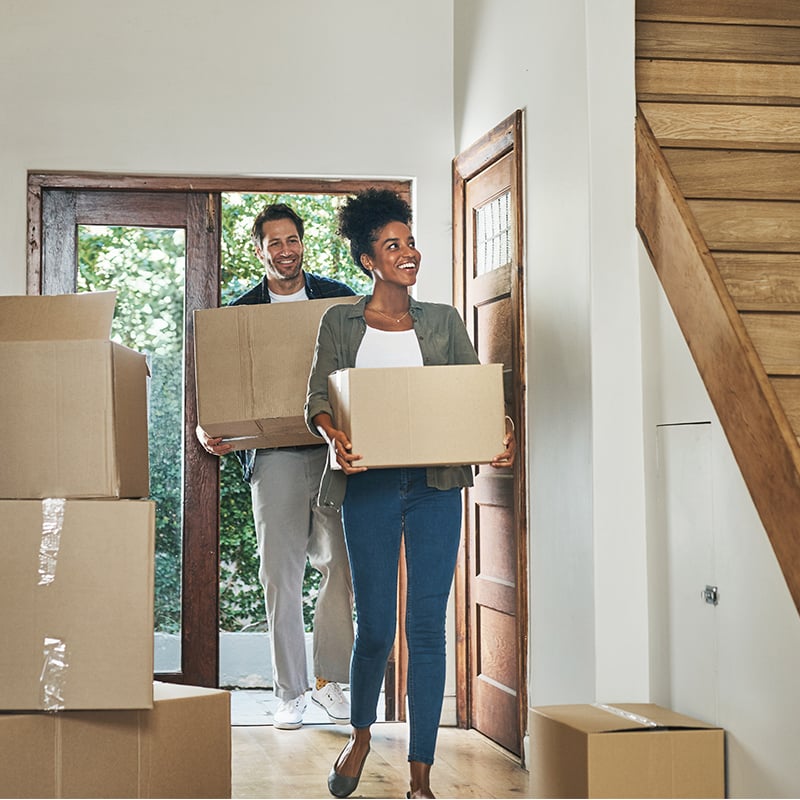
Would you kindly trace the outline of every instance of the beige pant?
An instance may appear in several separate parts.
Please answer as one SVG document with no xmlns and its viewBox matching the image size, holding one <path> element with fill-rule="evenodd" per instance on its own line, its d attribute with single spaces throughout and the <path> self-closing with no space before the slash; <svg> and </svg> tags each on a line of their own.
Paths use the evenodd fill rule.
<svg viewBox="0 0 800 800">
<path fill-rule="evenodd" d="M 260 564 L 260 580 L 264 589 L 266 610 L 271 640 L 274 689 L 277 698 L 288 700 L 303 694 L 309 687 L 302 608 L 302 589 L 306 560 L 322 574 L 314 618 L 313 643 L 314 675 L 332 681 L 349 683 L 349 667 L 353 641 L 353 593 L 340 513 L 334 509 L 319 507 L 316 503 L 320 480 L 327 453 L 325 445 L 305 448 L 281 448 L 258 451 L 250 484 Z"/>
</svg>

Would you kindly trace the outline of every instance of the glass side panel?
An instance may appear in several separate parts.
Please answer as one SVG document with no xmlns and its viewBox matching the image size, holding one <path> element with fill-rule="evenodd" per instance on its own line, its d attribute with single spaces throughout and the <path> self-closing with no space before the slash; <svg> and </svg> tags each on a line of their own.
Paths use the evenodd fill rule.
<svg viewBox="0 0 800 800">
<path fill-rule="evenodd" d="M 475 211 L 475 275 L 481 275 L 504 266 L 511 261 L 511 196 L 509 190 Z"/>
<path fill-rule="evenodd" d="M 155 600 L 155 671 L 167 673 L 181 671 L 182 515 L 182 472 L 184 304 L 185 288 L 185 230 L 171 229 L 107 226 L 78 226 L 78 291 L 117 291 L 116 307 L 112 327 L 112 339 L 146 355 L 150 371 L 148 406 L 150 481 L 151 498 L 156 504 Z"/>
</svg>

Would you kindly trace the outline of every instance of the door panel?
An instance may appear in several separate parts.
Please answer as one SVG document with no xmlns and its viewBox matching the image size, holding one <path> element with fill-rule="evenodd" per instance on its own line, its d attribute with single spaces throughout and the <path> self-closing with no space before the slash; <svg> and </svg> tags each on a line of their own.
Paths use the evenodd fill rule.
<svg viewBox="0 0 800 800">
<path fill-rule="evenodd" d="M 476 729 L 519 756 L 527 707 L 525 678 L 527 614 L 524 478 L 524 430 L 523 335 L 520 201 L 521 147 L 518 135 L 521 122 L 519 112 L 505 122 L 512 133 L 493 131 L 454 161 L 454 237 L 456 298 L 482 363 L 502 363 L 507 415 L 514 421 L 518 443 L 517 465 L 512 469 L 476 468 L 475 486 L 465 493 L 465 526 L 463 548 L 456 582 L 459 633 L 465 644 L 459 651 L 459 723 Z M 484 151 L 477 158 L 474 150 Z"/>
<path fill-rule="evenodd" d="M 657 545 L 661 551 L 658 581 L 666 588 L 659 596 L 659 610 L 665 621 L 656 643 L 664 657 L 654 661 L 654 685 L 659 693 L 658 701 L 672 708 L 678 703 L 691 709 L 692 715 L 702 719 L 717 719 L 716 691 L 718 667 L 717 640 L 717 611 L 715 606 L 703 602 L 702 593 L 706 586 L 715 584 L 715 566 L 713 532 L 712 427 L 710 423 L 657 426 L 659 510 L 663 525 Z M 684 658 L 685 653 L 694 653 L 693 659 Z"/>
</svg>

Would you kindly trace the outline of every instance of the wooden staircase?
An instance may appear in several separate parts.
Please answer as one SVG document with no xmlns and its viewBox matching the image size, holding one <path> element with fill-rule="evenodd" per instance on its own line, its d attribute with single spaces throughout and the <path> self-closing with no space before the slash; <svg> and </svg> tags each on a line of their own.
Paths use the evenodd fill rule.
<svg viewBox="0 0 800 800">
<path fill-rule="evenodd" d="M 636 0 L 637 181 L 637 226 L 700 372 L 777 557 L 796 607 L 800 610 L 800 264 L 800 0 Z"/>
</svg>

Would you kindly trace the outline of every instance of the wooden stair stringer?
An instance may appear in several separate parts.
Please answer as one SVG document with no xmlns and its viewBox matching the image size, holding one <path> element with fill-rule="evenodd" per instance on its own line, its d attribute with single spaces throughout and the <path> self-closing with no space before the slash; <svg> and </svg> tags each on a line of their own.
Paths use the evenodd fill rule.
<svg viewBox="0 0 800 800">
<path fill-rule="evenodd" d="M 761 361 L 751 341 L 686 199 L 682 194 L 640 105 L 636 125 L 636 225 L 699 371 L 775 553 L 796 608 L 800 611 L 800 446 Z"/>
</svg>

